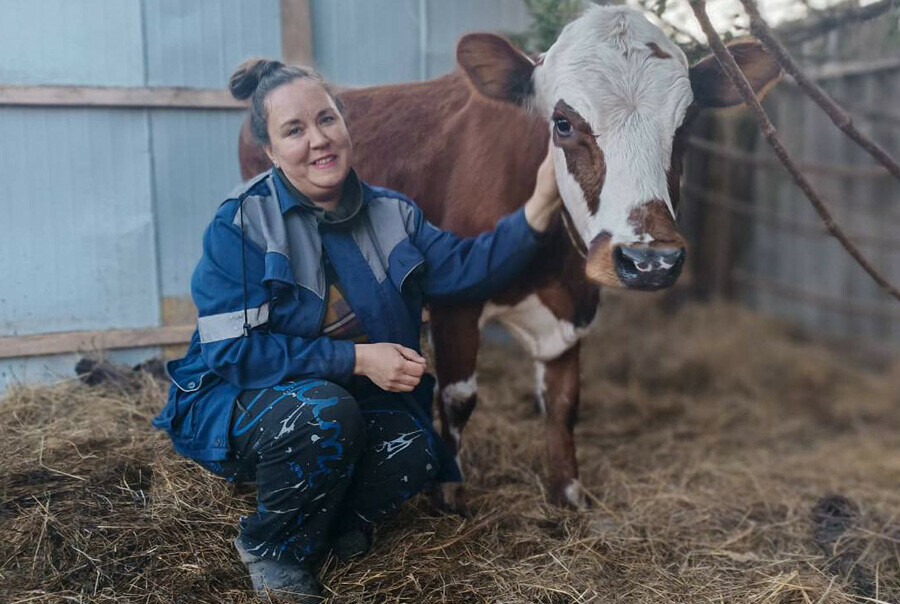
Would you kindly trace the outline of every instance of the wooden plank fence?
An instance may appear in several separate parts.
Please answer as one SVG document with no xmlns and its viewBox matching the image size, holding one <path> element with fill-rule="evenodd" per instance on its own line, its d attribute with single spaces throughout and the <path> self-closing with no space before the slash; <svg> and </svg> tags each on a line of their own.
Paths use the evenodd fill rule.
<svg viewBox="0 0 900 604">
<path fill-rule="evenodd" d="M 742 109 L 706 114 L 689 148 L 683 192 L 681 221 L 693 245 L 693 287 L 700 296 L 729 298 L 795 322 L 810 334 L 855 341 L 873 350 L 900 351 L 900 306 L 877 286 L 827 232 L 805 196 L 798 189 L 758 131 L 754 121 Z M 785 80 L 769 95 L 764 104 L 784 143 L 828 203 L 832 213 L 862 251 L 894 283 L 900 283 L 900 184 L 839 130 L 790 80 Z M 796 56 L 829 58 L 807 70 L 853 117 L 855 125 L 894 155 L 900 158 L 900 49 L 895 20 L 888 16 L 838 31 L 793 50 Z"/>
</svg>

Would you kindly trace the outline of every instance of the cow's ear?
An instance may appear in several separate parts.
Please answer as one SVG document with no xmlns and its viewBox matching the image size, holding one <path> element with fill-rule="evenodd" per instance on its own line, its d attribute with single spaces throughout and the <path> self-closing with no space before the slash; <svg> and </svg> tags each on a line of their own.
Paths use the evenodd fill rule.
<svg viewBox="0 0 900 604">
<path fill-rule="evenodd" d="M 485 33 L 466 34 L 459 42 L 457 48 L 457 59 L 476 90 L 488 98 L 520 105 L 524 105 L 533 95 L 534 91 L 532 77 L 536 64 L 507 40 L 497 35 Z"/>
<path fill-rule="evenodd" d="M 714 108 L 728 107 L 740 104 L 744 102 L 738 91 L 713 55 L 709 55 L 690 68 L 690 79 L 695 101 L 702 106 Z M 742 41 L 729 44 L 727 48 L 744 74 L 758 98 L 762 98 L 778 81 L 782 74 L 782 69 L 773 56 L 757 41 Z"/>
</svg>

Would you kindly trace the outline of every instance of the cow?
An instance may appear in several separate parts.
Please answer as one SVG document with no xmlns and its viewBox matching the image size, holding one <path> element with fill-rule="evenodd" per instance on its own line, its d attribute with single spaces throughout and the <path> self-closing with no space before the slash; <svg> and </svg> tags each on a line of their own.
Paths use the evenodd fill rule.
<svg viewBox="0 0 900 604">
<path fill-rule="evenodd" d="M 458 459 L 462 433 L 477 401 L 476 361 L 481 327 L 490 320 L 501 323 L 524 347 L 535 361 L 537 403 L 545 416 L 549 500 L 582 509 L 587 499 L 579 480 L 572 432 L 578 408 L 580 342 L 597 314 L 600 286 L 646 290 L 666 288 L 676 282 L 685 260 L 685 244 L 675 220 L 686 131 L 701 108 L 738 105 L 740 97 L 712 55 L 690 67 L 684 52 L 638 12 L 631 8 L 593 6 L 564 28 L 550 50 L 533 60 L 500 36 L 484 33 L 466 34 L 457 45 L 458 70 L 430 81 L 347 90 L 340 94 L 354 147 L 354 166 L 365 181 L 401 191 L 415 200 L 432 223 L 466 237 L 490 230 L 500 218 L 522 206 L 534 188 L 536 170 L 551 144 L 563 209 L 534 265 L 507 288 L 484 303 L 431 307 L 431 331 L 438 383 L 437 398 L 442 436 Z M 756 93 L 762 95 L 781 76 L 779 65 L 755 40 L 733 43 L 729 48 Z M 238 142 L 242 175 L 246 179 L 269 168 L 269 161 L 252 137 L 246 120 Z M 466 510 L 462 484 L 448 482 L 436 492 L 439 505 L 458 512 Z"/>
</svg>

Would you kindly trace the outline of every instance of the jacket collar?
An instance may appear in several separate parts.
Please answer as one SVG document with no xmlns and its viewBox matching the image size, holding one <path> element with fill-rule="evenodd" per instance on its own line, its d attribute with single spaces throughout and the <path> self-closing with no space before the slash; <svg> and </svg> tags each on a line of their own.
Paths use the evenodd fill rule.
<svg viewBox="0 0 900 604">
<path fill-rule="evenodd" d="M 299 208 L 301 211 L 310 212 L 315 216 L 317 222 L 337 226 L 347 224 L 355 218 L 362 208 L 364 200 L 362 183 L 355 171 L 351 168 L 344 182 L 338 208 L 334 211 L 325 211 L 314 203 L 294 186 L 279 168 L 273 168 L 272 171 L 277 193 L 278 200 L 282 214 L 295 207 Z"/>
</svg>

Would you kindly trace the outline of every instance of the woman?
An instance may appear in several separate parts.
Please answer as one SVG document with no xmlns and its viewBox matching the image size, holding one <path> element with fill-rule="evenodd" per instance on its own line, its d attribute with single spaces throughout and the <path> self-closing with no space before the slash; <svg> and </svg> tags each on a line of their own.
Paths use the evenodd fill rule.
<svg viewBox="0 0 900 604">
<path fill-rule="evenodd" d="M 544 160 L 534 193 L 522 209 L 500 220 L 493 232 L 463 239 L 428 224 L 415 204 L 400 193 L 367 185 L 352 170 L 353 150 L 339 102 L 315 72 L 275 61 L 250 60 L 231 77 L 230 90 L 237 99 L 251 98 L 251 128 L 275 167 L 241 186 L 222 204 L 204 236 L 203 255 L 192 277 L 192 294 L 200 316 L 187 355 L 167 366 L 173 381 L 168 403 L 153 424 L 169 432 L 177 451 L 231 481 L 255 481 L 258 489 L 257 512 L 241 521 L 235 545 L 257 591 L 264 596 L 267 587 L 296 602 L 318 601 L 319 587 L 309 565 L 331 547 L 341 559 L 364 553 L 370 545 L 373 524 L 397 510 L 401 503 L 434 482 L 460 480 L 459 470 L 431 426 L 431 400 L 434 382 L 418 349 L 423 302 L 485 298 L 508 282 L 527 265 L 560 204 L 551 162 Z"/>
</svg>

